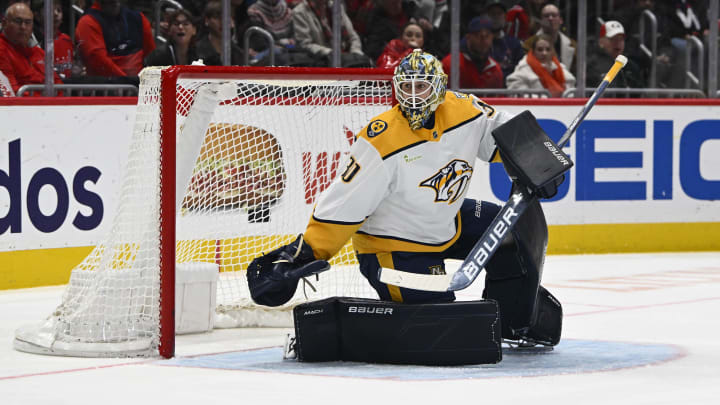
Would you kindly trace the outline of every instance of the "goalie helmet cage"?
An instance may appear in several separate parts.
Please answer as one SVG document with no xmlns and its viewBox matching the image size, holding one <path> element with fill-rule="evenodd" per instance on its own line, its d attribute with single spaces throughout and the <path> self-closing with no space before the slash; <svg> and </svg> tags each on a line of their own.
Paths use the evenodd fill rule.
<svg viewBox="0 0 720 405">
<path fill-rule="evenodd" d="M 175 300 L 176 264 L 215 263 L 219 270 L 215 327 L 268 326 L 291 326 L 290 309 L 301 302 L 335 296 L 375 297 L 374 292 L 360 273 L 349 242 L 331 261 L 333 268 L 306 283 L 301 282 L 296 295 L 287 305 L 277 309 L 258 306 L 251 301 L 244 273 L 253 258 L 293 240 L 305 228 L 317 198 L 342 169 L 356 132 L 393 104 L 392 71 L 383 69 L 286 68 L 177 66 L 166 68 L 147 68 L 142 72 L 135 125 L 120 193 L 110 233 L 72 272 L 60 306 L 41 324 L 17 330 L 14 346 L 19 350 L 46 354 L 95 357 L 150 356 L 174 357 L 175 347 Z"/>
</svg>

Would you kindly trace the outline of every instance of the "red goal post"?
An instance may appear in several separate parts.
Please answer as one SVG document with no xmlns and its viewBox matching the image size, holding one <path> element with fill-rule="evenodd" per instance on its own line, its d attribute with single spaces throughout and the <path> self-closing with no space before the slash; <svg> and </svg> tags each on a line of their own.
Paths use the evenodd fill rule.
<svg viewBox="0 0 720 405">
<path fill-rule="evenodd" d="M 289 325 L 289 309 L 300 302 L 332 296 L 375 296 L 360 274 L 349 243 L 331 262 L 334 268 L 309 284 L 301 283 L 293 300 L 279 311 L 251 303 L 244 272 L 251 259 L 290 241 L 305 228 L 317 197 L 336 175 L 358 131 L 375 116 L 393 105 L 392 71 L 380 69 L 176 66 L 167 68 L 148 68 L 142 72 L 133 137 L 111 232 L 73 272 L 60 307 L 41 325 L 17 330 L 14 346 L 20 350 L 48 354 L 75 356 L 117 356 L 158 355 L 168 358 L 174 356 L 176 327 L 176 263 L 191 273 L 201 267 L 218 273 L 212 303 L 217 302 L 214 327 Z"/>
</svg>

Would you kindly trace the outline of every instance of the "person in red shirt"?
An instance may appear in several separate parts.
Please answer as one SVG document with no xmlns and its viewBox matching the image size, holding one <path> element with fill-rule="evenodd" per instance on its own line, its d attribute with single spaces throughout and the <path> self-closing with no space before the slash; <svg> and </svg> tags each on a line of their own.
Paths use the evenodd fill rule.
<svg viewBox="0 0 720 405">
<path fill-rule="evenodd" d="M 412 20 L 403 29 L 400 38 L 393 39 L 385 47 L 382 54 L 378 58 L 376 62 L 376 67 L 381 68 L 393 68 L 397 66 L 404 57 L 411 53 L 414 49 L 423 48 L 424 42 L 424 31 L 420 25 Z"/>
<path fill-rule="evenodd" d="M 29 46 L 33 28 L 33 13 L 26 3 L 15 3 L 8 8 L 2 22 L 3 30 L 0 36 L 0 70 L 7 78 L 12 88 L 13 92 L 17 92 L 20 87 L 26 84 L 42 84 L 45 80 L 45 67 L 44 63 L 45 53 L 39 46 Z M 56 73 L 53 78 L 55 83 L 62 84 L 61 80 Z"/>
<path fill-rule="evenodd" d="M 150 23 L 142 13 L 130 9 L 120 4 L 120 0 L 99 0 L 94 2 L 92 6 L 78 22 L 75 33 L 81 58 L 86 67 L 88 76 L 137 76 L 143 66 L 143 59 L 155 49 L 155 44 Z"/>
<path fill-rule="evenodd" d="M 71 76 L 73 64 L 74 47 L 70 36 L 60 31 L 60 27 L 63 21 L 63 14 L 62 5 L 59 1 L 55 1 L 53 9 L 54 53 L 54 69 L 63 80 Z M 34 32 L 36 38 L 44 48 L 44 9 L 43 11 L 44 1 L 33 1 L 33 7 L 34 13 L 37 18 Z"/>
<path fill-rule="evenodd" d="M 470 21 L 467 32 L 460 45 L 461 54 L 459 60 L 460 79 L 459 84 L 461 88 L 503 88 L 503 74 L 500 64 L 490 56 L 494 37 L 492 30 L 493 26 L 492 21 L 486 17 L 475 17 Z M 442 61 L 444 72 L 451 73 L 451 57 L 449 53 Z"/>
</svg>

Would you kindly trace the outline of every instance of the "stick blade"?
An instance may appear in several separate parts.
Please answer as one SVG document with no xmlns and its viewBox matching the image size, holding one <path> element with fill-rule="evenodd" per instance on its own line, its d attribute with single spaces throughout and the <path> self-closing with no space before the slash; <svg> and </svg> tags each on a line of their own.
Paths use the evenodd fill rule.
<svg viewBox="0 0 720 405">
<path fill-rule="evenodd" d="M 393 285 L 404 288 L 427 291 L 440 292 L 447 292 L 449 289 L 452 275 L 430 275 L 413 273 L 386 268 L 379 269 L 379 280 L 384 283 Z"/>
<path fill-rule="evenodd" d="M 448 287 L 448 291 L 456 291 L 461 290 L 466 288 L 473 283 L 476 277 L 470 278 L 463 272 L 461 267 L 461 269 L 454 273 L 451 278 Z"/>
</svg>

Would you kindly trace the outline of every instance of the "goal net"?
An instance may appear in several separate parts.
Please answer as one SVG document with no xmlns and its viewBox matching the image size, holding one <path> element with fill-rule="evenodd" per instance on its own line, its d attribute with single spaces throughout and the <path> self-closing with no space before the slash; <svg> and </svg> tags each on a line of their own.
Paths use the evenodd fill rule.
<svg viewBox="0 0 720 405">
<path fill-rule="evenodd" d="M 291 326 L 290 308 L 300 302 L 334 296 L 376 297 L 360 273 L 350 243 L 331 261 L 332 269 L 300 284 L 294 298 L 283 308 L 260 307 L 252 302 L 246 280 L 246 267 L 255 257 L 292 241 L 305 229 L 318 196 L 343 169 L 355 134 L 374 117 L 392 104 L 391 74 L 387 71 L 368 69 L 258 68 L 177 66 L 165 69 L 151 68 L 143 70 L 134 129 L 118 205 L 109 235 L 73 270 L 61 303 L 43 324 L 16 331 L 15 347 L 25 351 L 76 356 L 99 356 L 174 355 L 173 309 L 176 265 L 212 264 L 218 268 L 215 327 L 270 326 Z"/>
</svg>

